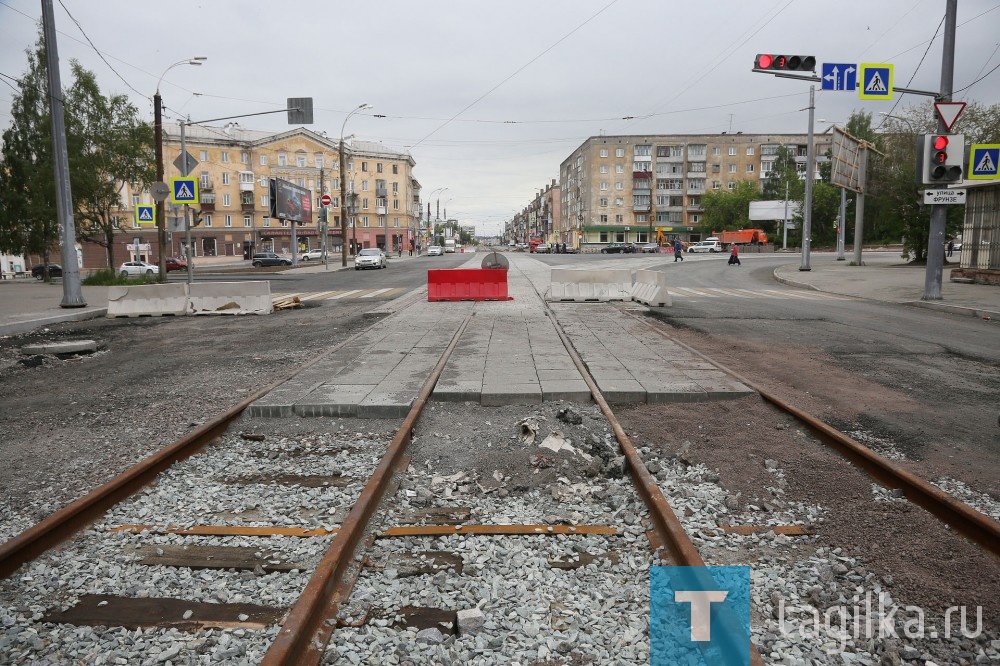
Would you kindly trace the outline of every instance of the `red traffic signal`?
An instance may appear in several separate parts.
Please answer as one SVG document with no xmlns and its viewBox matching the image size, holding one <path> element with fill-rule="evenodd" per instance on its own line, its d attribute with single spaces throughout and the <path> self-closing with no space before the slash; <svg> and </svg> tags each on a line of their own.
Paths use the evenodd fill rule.
<svg viewBox="0 0 1000 666">
<path fill-rule="evenodd" d="M 755 69 L 780 71 L 815 71 L 816 60 L 814 56 L 775 54 L 757 54 L 755 61 Z"/>
<path fill-rule="evenodd" d="M 964 169 L 964 135 L 948 135 L 932 134 L 921 137 L 923 144 L 923 150 L 918 153 L 918 172 L 921 182 L 925 184 L 952 183 L 962 181 Z M 949 147 L 953 141 L 955 145 L 953 150 L 949 153 Z"/>
</svg>

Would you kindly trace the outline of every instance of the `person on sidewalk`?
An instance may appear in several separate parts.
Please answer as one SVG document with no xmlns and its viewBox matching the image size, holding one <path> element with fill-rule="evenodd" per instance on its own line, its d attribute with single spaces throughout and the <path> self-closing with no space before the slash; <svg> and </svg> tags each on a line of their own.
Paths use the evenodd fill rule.
<svg viewBox="0 0 1000 666">
<path fill-rule="evenodd" d="M 675 239 L 674 244 L 675 263 L 678 259 L 683 262 L 684 259 L 683 254 L 683 244 L 679 239 Z"/>
<path fill-rule="evenodd" d="M 953 256 L 954 248 L 954 240 L 950 238 L 947 244 L 947 257 L 951 257 Z"/>
<path fill-rule="evenodd" d="M 413 255 L 414 248 L 414 244 L 412 241 L 409 243 L 408 250 L 408 256 L 412 257 Z"/>
<path fill-rule="evenodd" d="M 730 257 L 728 263 L 729 265 L 733 265 L 742 266 L 739 258 L 739 252 L 738 247 L 735 243 L 732 245 Z"/>
</svg>

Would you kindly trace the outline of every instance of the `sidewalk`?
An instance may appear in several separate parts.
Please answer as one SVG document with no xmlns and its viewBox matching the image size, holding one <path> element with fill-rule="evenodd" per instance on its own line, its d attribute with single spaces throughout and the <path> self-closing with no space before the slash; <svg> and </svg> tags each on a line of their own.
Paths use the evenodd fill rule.
<svg viewBox="0 0 1000 666">
<path fill-rule="evenodd" d="M 796 287 L 887 302 L 898 303 L 980 317 L 1000 318 L 1000 287 L 986 285 L 951 282 L 949 278 L 952 266 L 945 266 L 942 277 L 941 300 L 929 301 L 920 300 L 924 292 L 925 266 L 908 266 L 897 252 L 869 252 L 862 254 L 862 266 L 850 266 L 852 255 L 847 254 L 847 260 L 838 262 L 834 253 L 810 253 L 810 271 L 799 271 L 800 263 L 790 263 L 774 269 L 774 277 L 779 282 Z"/>
</svg>

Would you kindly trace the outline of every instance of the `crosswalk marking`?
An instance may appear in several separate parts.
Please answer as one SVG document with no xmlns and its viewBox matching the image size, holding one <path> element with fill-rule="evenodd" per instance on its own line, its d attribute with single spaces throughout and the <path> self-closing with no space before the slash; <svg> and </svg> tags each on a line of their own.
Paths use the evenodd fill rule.
<svg viewBox="0 0 1000 666">
<path fill-rule="evenodd" d="M 384 288 L 382 289 L 376 290 L 372 292 L 359 297 L 360 298 L 370 298 L 389 291 L 393 288 Z"/>
<path fill-rule="evenodd" d="M 283 298 L 298 297 L 300 301 L 314 301 L 368 299 L 372 299 L 380 297 L 396 297 L 407 290 L 403 288 L 381 288 L 366 290 L 367 289 L 316 291 L 310 292 L 276 293 L 272 294 L 272 300 Z"/>
<path fill-rule="evenodd" d="M 714 288 L 702 287 L 698 288 L 684 287 L 671 287 L 667 290 L 673 297 L 702 298 L 716 298 L 726 296 L 744 298 L 790 300 L 849 300 L 849 297 L 816 291 L 776 290 L 767 289 L 763 290 L 754 290 L 738 288 Z"/>
<path fill-rule="evenodd" d="M 363 290 L 351 290 L 331 297 L 326 300 L 336 300 L 341 299 L 354 294 L 360 293 Z"/>
</svg>

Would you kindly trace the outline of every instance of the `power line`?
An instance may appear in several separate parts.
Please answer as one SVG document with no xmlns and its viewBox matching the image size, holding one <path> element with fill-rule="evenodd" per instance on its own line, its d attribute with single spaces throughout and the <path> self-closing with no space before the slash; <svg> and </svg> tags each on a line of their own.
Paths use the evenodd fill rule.
<svg viewBox="0 0 1000 666">
<path fill-rule="evenodd" d="M 59 0 L 59 3 L 70 18 L 76 25 L 94 51 L 109 68 L 126 86 L 139 95 L 143 97 L 148 97 L 131 85 L 107 60 L 102 53 L 94 44 L 82 27 L 82 26 L 73 16 L 65 5 L 62 0 Z"/>
</svg>

